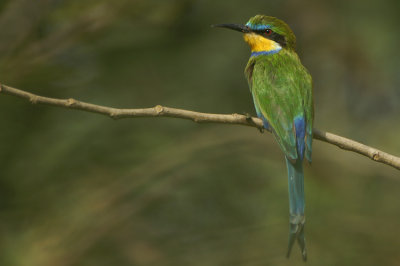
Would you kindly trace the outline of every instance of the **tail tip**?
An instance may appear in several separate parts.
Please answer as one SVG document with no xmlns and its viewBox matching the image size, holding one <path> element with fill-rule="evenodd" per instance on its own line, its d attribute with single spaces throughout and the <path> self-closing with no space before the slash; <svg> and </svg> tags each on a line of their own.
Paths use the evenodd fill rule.
<svg viewBox="0 0 400 266">
<path fill-rule="evenodd" d="M 304 223 L 300 223 L 296 224 L 290 223 L 289 241 L 288 245 L 288 249 L 286 257 L 289 258 L 293 246 L 296 239 L 300 247 L 303 261 L 306 262 L 307 260 L 307 253 L 305 241 L 304 232 Z"/>
<path fill-rule="evenodd" d="M 301 250 L 302 259 L 305 263 L 307 260 L 307 251 L 305 246 L 300 248 L 302 249 Z M 289 259 L 291 252 L 292 247 L 289 247 L 287 252 L 286 257 Z"/>
</svg>

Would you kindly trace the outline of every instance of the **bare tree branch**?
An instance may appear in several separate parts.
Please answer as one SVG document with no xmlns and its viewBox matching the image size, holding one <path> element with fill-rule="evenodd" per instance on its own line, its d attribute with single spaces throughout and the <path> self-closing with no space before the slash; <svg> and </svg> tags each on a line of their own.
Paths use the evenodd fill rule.
<svg viewBox="0 0 400 266">
<path fill-rule="evenodd" d="M 61 99 L 45 97 L 37 95 L 21 90 L 0 84 L 0 92 L 29 100 L 33 104 L 43 104 L 67 108 L 74 109 L 106 115 L 114 119 L 141 117 L 170 117 L 186 119 L 199 123 L 220 123 L 241 125 L 255 127 L 262 130 L 263 126 L 261 119 L 253 117 L 237 114 L 216 114 L 196 112 L 192 111 L 174 108 L 166 107 L 159 105 L 151 108 L 135 109 L 125 109 L 108 107 L 87 103 L 73 99 Z M 332 144 L 342 149 L 358 153 L 378 162 L 388 165 L 400 170 L 400 158 L 380 150 L 376 149 L 353 140 L 330 133 L 319 130 L 314 128 L 313 133 L 315 139 Z"/>
</svg>

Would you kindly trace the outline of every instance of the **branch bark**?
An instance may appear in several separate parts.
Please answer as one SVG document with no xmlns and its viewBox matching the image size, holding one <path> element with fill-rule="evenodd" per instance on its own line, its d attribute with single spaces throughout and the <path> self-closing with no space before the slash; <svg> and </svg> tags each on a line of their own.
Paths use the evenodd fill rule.
<svg viewBox="0 0 400 266">
<path fill-rule="evenodd" d="M 170 117 L 191 120 L 197 123 L 217 123 L 241 125 L 253 127 L 263 130 L 263 125 L 261 119 L 253 117 L 237 114 L 217 114 L 197 112 L 158 105 L 152 108 L 134 109 L 125 109 L 102 106 L 76 100 L 71 98 L 67 99 L 60 99 L 41 96 L 1 84 L 0 85 L 0 93 L 11 95 L 29 100 L 33 104 L 42 104 L 79 110 L 96 113 L 108 116 L 114 119 L 144 117 Z M 336 146 L 342 149 L 358 153 L 373 160 L 393 167 L 400 170 L 400 158 L 385 152 L 344 137 L 313 128 L 313 133 L 314 139 L 326 142 Z"/>
</svg>

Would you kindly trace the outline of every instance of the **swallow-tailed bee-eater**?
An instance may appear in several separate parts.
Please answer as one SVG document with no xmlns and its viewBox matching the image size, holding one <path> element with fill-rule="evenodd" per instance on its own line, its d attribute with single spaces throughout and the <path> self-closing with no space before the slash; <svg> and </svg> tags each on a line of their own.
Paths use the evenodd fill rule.
<svg viewBox="0 0 400 266">
<path fill-rule="evenodd" d="M 245 73 L 251 92 L 257 116 L 262 119 L 264 127 L 273 133 L 275 138 L 284 154 L 287 166 L 288 176 L 289 206 L 289 239 L 287 255 L 289 257 L 293 245 L 296 240 L 300 246 L 303 260 L 307 258 L 304 230 L 305 218 L 303 159 L 311 163 L 313 124 L 314 117 L 312 79 L 309 73 L 302 64 L 296 52 L 296 38 L 293 32 L 287 24 L 281 20 L 270 16 L 258 15 L 251 18 L 245 25 L 233 24 L 218 24 L 212 26 L 227 28 L 244 33 L 244 39 L 251 48 L 251 56 L 245 69 Z"/>
</svg>

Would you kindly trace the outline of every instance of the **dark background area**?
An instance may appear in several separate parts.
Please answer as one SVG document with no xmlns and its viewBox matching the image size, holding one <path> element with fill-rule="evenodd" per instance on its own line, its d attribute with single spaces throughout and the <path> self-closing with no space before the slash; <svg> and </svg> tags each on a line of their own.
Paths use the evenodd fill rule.
<svg viewBox="0 0 400 266">
<path fill-rule="evenodd" d="M 288 203 L 286 168 L 282 154 L 270 133 L 261 134 L 254 128 L 216 124 L 196 124 L 186 120 L 163 118 L 113 120 L 96 114 L 31 104 L 25 100 L 0 93 L 0 265 L 232 265 L 303 265 L 297 245 L 289 260 L 285 258 L 288 233 Z M 287 0 L 283 1 L 139 0 L 134 1 L 76 0 L 0 0 L 0 82 L 44 96 L 77 99 L 97 104 L 123 108 L 137 108 L 161 105 L 213 113 L 254 113 L 251 97 L 243 72 L 250 53 L 240 34 L 209 27 L 215 23 L 244 23 L 255 14 L 269 14 L 285 20 L 296 33 L 300 58 L 313 76 L 316 107 L 315 126 L 362 142 L 400 156 L 400 103 L 399 2 L 395 0 L 317 1 Z M 306 212 L 306 234 L 309 257 L 307 265 L 400 265 L 400 172 L 356 154 L 340 150 L 332 145 L 314 141 L 313 165 L 305 168 Z"/>
</svg>

